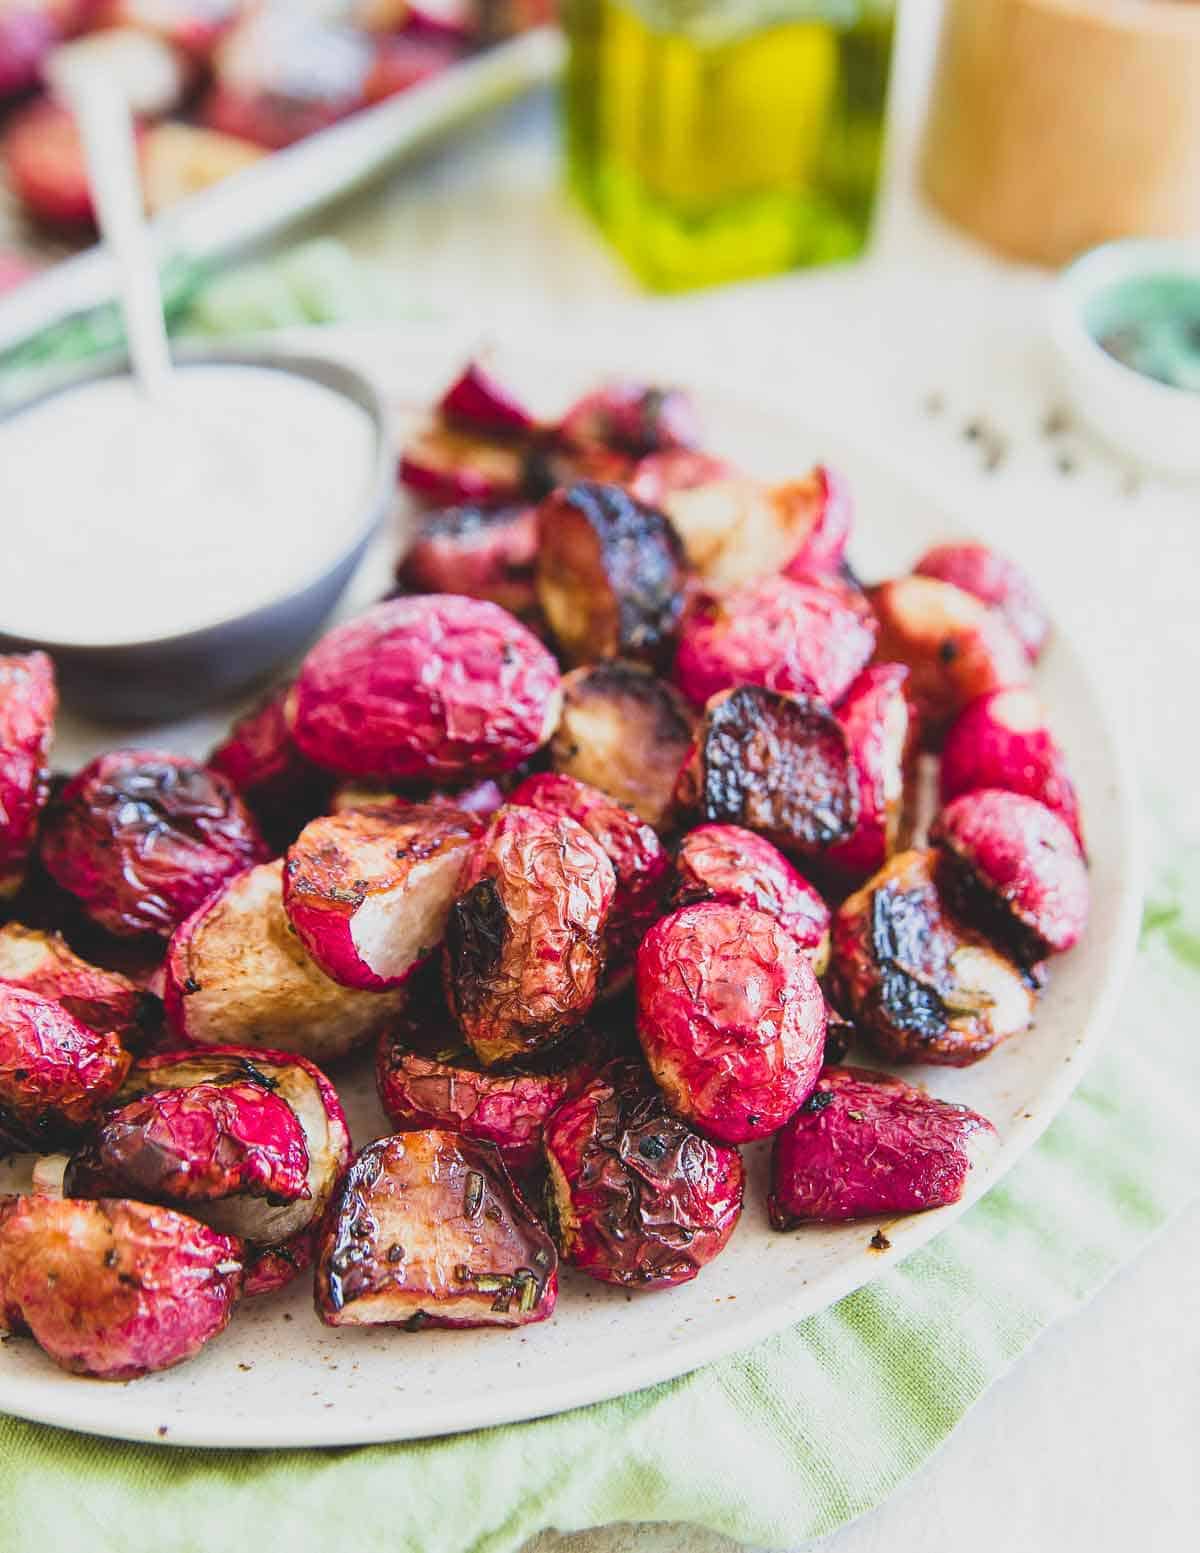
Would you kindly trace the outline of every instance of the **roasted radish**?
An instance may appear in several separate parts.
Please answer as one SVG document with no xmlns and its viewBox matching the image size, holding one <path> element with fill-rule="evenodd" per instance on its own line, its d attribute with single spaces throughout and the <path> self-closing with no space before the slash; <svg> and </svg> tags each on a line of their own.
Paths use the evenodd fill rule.
<svg viewBox="0 0 1200 1553">
<path fill-rule="evenodd" d="M 697 716 L 680 694 L 643 666 L 615 660 L 576 669 L 564 677 L 562 717 L 549 747 L 554 769 L 607 793 L 659 830 L 667 824 L 676 778 L 692 742 Z"/>
<path fill-rule="evenodd" d="M 1038 660 L 1050 633 L 1049 617 L 1028 575 L 1014 562 L 982 543 L 962 542 L 936 546 L 927 551 L 913 568 L 914 573 L 947 582 L 975 596 L 1000 614 L 1023 645 L 1031 661 Z"/>
<path fill-rule="evenodd" d="M 683 837 L 677 850 L 669 901 L 672 910 L 706 901 L 749 906 L 776 919 L 805 951 L 819 976 L 828 963 L 830 911 L 819 893 L 768 840 L 737 825 L 710 824 L 696 828 Z"/>
<path fill-rule="evenodd" d="M 557 1260 L 553 1242 L 525 1205 L 494 1147 L 443 1131 L 431 1130 L 378 1139 L 359 1153 L 336 1191 L 322 1236 L 316 1276 L 316 1311 L 328 1326 L 396 1324 L 415 1331 L 425 1327 L 522 1326 L 549 1318 L 557 1296 Z"/>
<path fill-rule="evenodd" d="M 742 1211 L 744 1172 L 738 1150 L 710 1143 L 669 1112 L 641 1063 L 621 1061 L 611 1064 L 584 1092 L 555 1111 L 546 1127 L 545 1150 L 549 1173 L 546 1202 L 555 1238 L 563 1258 L 600 1281 L 635 1290 L 668 1288 L 691 1280 L 724 1249 Z"/>
<path fill-rule="evenodd" d="M 826 1067 L 808 1099 L 776 1136 L 773 1149 L 769 1212 L 773 1227 L 783 1231 L 807 1222 L 837 1222 L 866 1217 L 920 1212 L 959 1201 L 972 1167 L 997 1144 L 995 1130 L 985 1118 L 964 1106 L 937 1099 L 891 1076 L 857 1068 Z"/>
<path fill-rule="evenodd" d="M 683 542 L 689 564 L 716 590 L 751 586 L 792 567 L 805 577 L 839 570 L 851 520 L 849 498 L 841 482 L 828 471 L 818 469 L 807 480 L 771 487 L 726 469 L 705 481 L 676 481 L 663 489 L 660 500 Z"/>
<path fill-rule="evenodd" d="M 119 1089 L 132 1060 L 114 1033 L 97 1031 L 81 1023 L 56 1002 L 18 985 L 0 981 L 0 1149 L 51 1152 L 76 1135 L 97 1117 Z"/>
<path fill-rule="evenodd" d="M 439 414 L 451 424 L 459 424 L 488 435 L 523 436 L 536 430 L 534 417 L 488 368 L 478 361 L 471 361 L 442 397 L 437 406 Z"/>
<path fill-rule="evenodd" d="M 667 518 L 656 509 L 638 501 L 619 485 L 579 482 L 551 493 L 539 510 L 536 588 L 542 612 L 566 658 L 573 663 L 620 657 L 657 664 L 669 657 L 683 611 L 685 574 L 681 542 Z"/>
<path fill-rule="evenodd" d="M 585 450 L 598 445 L 637 458 L 673 449 L 694 449 L 699 443 L 699 427 L 695 408 L 689 396 L 681 390 L 661 388 L 634 382 L 613 382 L 585 395 L 569 408 L 558 426 L 558 439 L 568 447 Z"/>
<path fill-rule="evenodd" d="M 543 773 L 529 778 L 512 791 L 508 802 L 575 819 L 598 842 L 612 863 L 616 879 L 616 889 L 605 932 L 605 960 L 609 977 L 631 969 L 632 959 L 645 933 L 660 913 L 662 897 L 670 869 L 670 860 L 653 828 L 633 813 L 594 788 L 563 774 Z"/>
<path fill-rule="evenodd" d="M 948 723 L 970 700 L 999 688 L 1027 684 L 1031 667 L 1025 648 L 1002 616 L 974 596 L 949 583 L 925 576 L 910 576 L 883 583 L 869 592 L 880 625 L 877 660 L 907 664 L 911 674 L 909 690 L 920 714 L 922 730 L 929 741 L 936 741 Z"/>
<path fill-rule="evenodd" d="M 1030 1026 L 1036 997 L 1033 981 L 980 934 L 953 917 L 937 884 L 937 853 L 916 850 L 899 853 L 841 906 L 833 921 L 831 974 L 841 1004 L 881 1052 L 893 1060 L 965 1066 L 982 1058 L 1004 1039 Z"/>
<path fill-rule="evenodd" d="M 178 1037 L 200 1046 L 232 1046 L 288 1050 L 321 1063 L 332 1061 L 376 1035 L 403 1004 L 403 992 L 356 991 L 337 985 L 311 960 L 289 923 L 282 901 L 282 860 L 248 870 L 223 887 L 174 933 L 168 950 L 164 996 L 168 1022 Z"/>
<path fill-rule="evenodd" d="M 480 505 L 452 506 L 425 516 L 397 570 L 397 581 L 409 592 L 455 594 L 489 600 L 518 616 L 527 617 L 536 611 L 535 567 L 538 530 L 537 507 L 517 504 L 490 509 Z"/>
<path fill-rule="evenodd" d="M 152 750 L 119 750 L 99 757 L 84 768 L 49 806 L 42 825 L 41 858 L 51 878 L 77 899 L 89 917 L 108 932 L 121 936 L 145 933 L 166 936 L 225 881 L 268 853 L 249 813 L 226 778 L 185 757 Z"/>
<path fill-rule="evenodd" d="M 940 772 L 942 799 L 947 802 L 963 793 L 983 788 L 1000 788 L 1036 799 L 1063 818 L 1083 847 L 1083 835 L 1078 798 L 1062 751 L 1047 725 L 1040 703 L 1030 689 L 1000 690 L 969 703 L 949 729 L 944 743 Z"/>
<path fill-rule="evenodd" d="M 599 843 L 576 821 L 525 807 L 507 807 L 498 813 L 469 856 L 447 927 L 445 970 L 446 998 L 469 1045 L 486 1066 L 525 1057 L 560 1040 L 581 1024 L 596 996 L 603 966 L 604 934 L 617 887 L 613 867 Z"/>
<path fill-rule="evenodd" d="M 719 692 L 748 684 L 790 693 L 813 694 L 830 703 L 837 702 L 871 657 L 877 629 L 869 610 L 835 579 L 817 581 L 778 577 L 723 595 L 703 594 L 692 603 L 682 626 L 674 672 L 676 684 L 699 707 Z"/>
<path fill-rule="evenodd" d="M 41 98 L 6 121 L 1 148 L 8 183 L 31 217 L 54 229 L 89 229 L 94 223 L 94 209 L 81 139 L 72 113 L 55 101 Z"/>
<path fill-rule="evenodd" d="M 947 892 L 961 914 L 1010 949 L 1021 963 L 1032 965 L 1079 942 L 1089 913 L 1087 869 L 1076 838 L 1064 819 L 1030 797 L 997 789 L 981 789 L 956 798 L 941 812 L 930 832 L 930 841 L 943 852 Z"/>
<path fill-rule="evenodd" d="M 790 531 L 799 542 L 783 572 L 802 578 L 817 575 L 837 575 L 844 565 L 847 546 L 853 527 L 853 503 L 849 488 L 843 477 L 827 466 L 817 465 L 806 478 L 773 488 L 773 499 L 788 515 Z"/>
<path fill-rule="evenodd" d="M 797 942 L 776 919 L 747 906 L 708 902 L 686 907 L 661 920 L 647 935 L 637 956 L 638 1035 L 646 1060 L 671 1109 L 704 1135 L 720 1143 L 736 1144 L 764 1137 L 777 1130 L 810 1093 L 822 1065 L 826 1022 L 825 1001 L 811 964 Z"/>
<path fill-rule="evenodd" d="M 440 945 L 466 855 L 483 825 L 464 811 L 442 804 L 395 804 L 347 811 L 310 822 L 287 852 L 283 876 L 284 908 L 292 925 L 314 962 L 330 977 L 345 987 L 381 990 L 398 986 Z"/>
<path fill-rule="evenodd" d="M 75 954 L 60 935 L 40 932 L 13 922 L 0 927 L 0 978 L 56 1002 L 74 1019 L 100 1033 L 113 1032 L 129 1049 L 135 1049 L 160 1027 L 162 1014 L 161 1000 L 124 975 L 95 966 Z"/>
<path fill-rule="evenodd" d="M 377 1051 L 376 1076 L 380 1102 L 392 1125 L 400 1132 L 436 1128 L 495 1145 L 509 1171 L 518 1180 L 529 1176 L 539 1165 L 544 1124 L 561 1103 L 584 1088 L 596 1074 L 601 1042 L 585 1032 L 581 1038 L 562 1045 L 518 1071 L 486 1071 L 463 1042 L 446 1012 L 422 1026 L 415 1025 L 406 1010 L 394 1029 L 381 1036 Z"/>
<path fill-rule="evenodd" d="M 738 824 L 762 834 L 788 854 L 815 858 L 852 835 L 859 815 L 856 776 L 846 734 L 828 707 L 815 698 L 788 695 L 758 687 L 747 686 L 715 696 L 708 706 L 693 748 L 677 780 L 676 799 L 681 812 L 699 821 Z"/>
<path fill-rule="evenodd" d="M 717 482 L 739 478 L 737 470 L 726 461 L 701 452 L 687 449 L 672 449 L 639 458 L 626 481 L 630 493 L 639 501 L 659 509 L 673 493 L 694 489 Z"/>
<path fill-rule="evenodd" d="M 864 670 L 850 687 L 835 713 L 845 731 L 855 767 L 859 803 L 857 821 L 852 835 L 829 850 L 827 860 L 846 872 L 862 875 L 876 871 L 906 840 L 911 827 L 915 800 L 914 788 L 919 737 L 915 710 L 906 691 L 910 671 L 900 664 L 878 664 Z"/>
<path fill-rule="evenodd" d="M 552 656 L 524 626 L 494 603 L 448 595 L 390 599 L 328 633 L 304 659 L 290 707 L 294 736 L 301 749 L 319 765 L 353 776 L 458 782 L 515 769 L 553 734 L 561 704 L 559 672 Z"/>
<path fill-rule="evenodd" d="M 0 656 L 0 898 L 14 894 L 24 880 L 28 858 L 33 847 L 39 815 L 48 797 L 49 785 L 46 763 L 52 738 L 57 699 L 53 664 L 45 654 L 39 652 L 22 655 Z"/>
<path fill-rule="evenodd" d="M 187 1214 L 134 1201 L 87 1201 L 36 1195 L 4 1199 L 0 1205 L 0 1327 L 11 1333 L 29 1335 L 63 1370 L 107 1380 L 129 1380 L 189 1359 L 226 1327 L 242 1286 L 242 1247 L 237 1240 L 216 1233 Z"/>
<path fill-rule="evenodd" d="M 67 1195 L 82 1197 L 126 1196 L 179 1207 L 223 1233 L 237 1235 L 253 1247 L 284 1247 L 316 1225 L 350 1156 L 349 1134 L 337 1092 L 319 1069 L 295 1054 L 234 1048 L 157 1054 L 137 1064 L 122 1086 L 118 1106 L 107 1113 L 94 1134 L 70 1160 L 63 1183 Z"/>
</svg>

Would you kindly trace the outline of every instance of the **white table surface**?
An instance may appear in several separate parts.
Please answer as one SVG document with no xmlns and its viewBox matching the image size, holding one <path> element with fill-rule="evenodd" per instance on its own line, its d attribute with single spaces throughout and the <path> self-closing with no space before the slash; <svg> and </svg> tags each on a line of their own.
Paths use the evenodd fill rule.
<svg viewBox="0 0 1200 1553">
<path fill-rule="evenodd" d="M 926 213 L 911 193 L 912 146 L 931 54 L 934 3 L 910 0 L 901 41 L 890 191 L 873 257 L 857 266 L 667 301 L 643 297 L 560 194 L 550 103 L 530 102 L 411 169 L 386 195 L 345 209 L 324 226 L 385 267 L 428 330 L 462 336 L 465 350 L 484 340 L 553 338 L 558 345 L 626 359 L 679 380 L 702 374 L 744 394 L 786 398 L 812 416 L 857 429 L 891 455 L 947 488 L 961 507 L 1033 567 L 1060 619 L 1103 655 L 1153 780 L 1198 769 L 1195 672 L 1200 663 L 1200 490 L 1141 480 L 1079 433 L 1047 439 L 1040 427 L 1057 400 L 1040 326 L 1048 278 L 984 255 Z M 1079 1549 L 1108 1553 L 1193 1547 L 1200 1514 L 1200 1207 L 1177 1222 L 1073 1319 L 1048 1332 L 966 1419 L 936 1459 L 882 1508 L 824 1543 L 831 1553 L 972 1547 L 974 1553 Z M 537 1553 L 704 1553 L 730 1545 L 686 1527 L 625 1528 L 565 1538 L 549 1533 L 532 1545 Z M 967 423 L 980 418 L 1008 439 L 1002 467 L 986 473 Z M 1199 791 L 1181 802 L 1185 823 L 1200 817 Z"/>
</svg>

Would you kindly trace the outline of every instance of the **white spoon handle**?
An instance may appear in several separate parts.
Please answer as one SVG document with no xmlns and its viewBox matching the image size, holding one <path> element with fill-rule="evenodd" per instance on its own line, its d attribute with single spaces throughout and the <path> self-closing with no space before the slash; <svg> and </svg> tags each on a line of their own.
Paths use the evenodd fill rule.
<svg viewBox="0 0 1200 1553">
<path fill-rule="evenodd" d="M 161 398 L 168 388 L 171 366 L 157 268 L 144 217 L 133 120 L 126 101 L 117 88 L 92 69 L 63 71 L 54 83 L 75 113 L 84 145 L 91 188 L 102 239 L 113 254 L 119 276 L 120 296 L 134 375 L 144 393 L 151 399 Z"/>
</svg>

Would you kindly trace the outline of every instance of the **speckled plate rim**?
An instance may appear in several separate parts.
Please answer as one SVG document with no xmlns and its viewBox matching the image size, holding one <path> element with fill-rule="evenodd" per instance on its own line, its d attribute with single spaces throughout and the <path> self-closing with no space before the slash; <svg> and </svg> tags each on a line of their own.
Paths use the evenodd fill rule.
<svg viewBox="0 0 1200 1553">
<path fill-rule="evenodd" d="M 489 1371 L 487 1347 L 512 1340 L 496 1333 L 446 1334 L 477 1342 L 478 1383 L 467 1395 L 425 1398 L 416 1407 L 403 1400 L 368 1421 L 356 1407 L 325 1404 L 327 1411 L 298 1418 L 282 1412 L 231 1417 L 227 1407 L 172 1405 L 171 1381 L 193 1366 L 144 1381 L 115 1386 L 63 1375 L 46 1362 L 19 1375 L 5 1374 L 5 1353 L 0 1351 L 0 1408 L 31 1420 L 124 1439 L 216 1448 L 338 1446 L 429 1437 L 550 1415 L 649 1387 L 751 1346 L 835 1302 L 885 1273 L 897 1260 L 933 1240 L 995 1184 L 1038 1139 L 1066 1103 L 1109 1026 L 1134 955 L 1141 913 L 1143 872 L 1139 813 L 1130 762 L 1084 657 L 1060 632 L 1053 647 L 1059 676 L 1073 688 L 1077 721 L 1084 722 L 1105 770 L 1104 829 L 1092 838 L 1093 863 L 1103 857 L 1105 875 L 1119 896 L 1106 915 L 1106 926 L 1071 953 L 1086 964 L 1091 990 L 1074 1032 L 1063 1034 L 1058 1064 L 1036 1095 L 1002 1126 L 1002 1144 L 986 1163 L 973 1171 L 963 1201 L 948 1208 L 886 1222 L 891 1251 L 885 1257 L 867 1249 L 869 1222 L 848 1246 L 844 1261 L 774 1298 L 725 1307 L 704 1329 L 610 1365 L 596 1362 L 583 1376 L 554 1361 L 536 1386 L 509 1393 Z M 778 407 L 697 385 L 714 446 L 737 457 L 737 447 L 725 447 L 719 431 L 722 405 L 734 420 L 748 413 L 779 428 L 788 445 L 820 449 L 820 456 L 856 475 L 898 489 L 897 508 L 916 507 L 936 515 L 939 530 L 952 536 L 967 527 L 901 463 Z M 413 394 L 444 379 L 444 352 L 417 348 L 400 365 L 405 384 Z M 721 1260 L 690 1288 L 697 1289 L 718 1265 L 736 1268 L 740 1236 L 756 1232 L 744 1223 Z M 229 1333 L 193 1363 L 234 1366 L 234 1356 L 221 1354 Z M 571 1303 L 564 1298 L 554 1322 L 571 1321 Z M 937 1083 L 936 1070 L 921 1069 L 918 1076 Z M 677 1299 L 669 1292 L 638 1300 Z M 954 1098 L 969 1098 L 969 1083 Z M 311 1357 L 297 1349 L 295 1363 Z"/>
</svg>

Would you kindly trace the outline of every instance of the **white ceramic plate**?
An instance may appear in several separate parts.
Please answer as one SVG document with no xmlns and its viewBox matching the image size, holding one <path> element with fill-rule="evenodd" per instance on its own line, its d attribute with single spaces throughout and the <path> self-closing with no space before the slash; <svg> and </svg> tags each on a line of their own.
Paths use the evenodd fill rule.
<svg viewBox="0 0 1200 1553">
<path fill-rule="evenodd" d="M 869 1249 L 875 1222 L 778 1234 L 769 1229 L 765 1209 L 766 1149 L 750 1149 L 746 1212 L 726 1252 L 692 1284 L 674 1291 L 631 1296 L 565 1270 L 557 1314 L 551 1322 L 516 1332 L 331 1331 L 316 1322 L 306 1279 L 282 1295 L 250 1303 L 237 1313 L 230 1330 L 188 1365 L 135 1382 L 116 1385 L 65 1376 L 29 1342 L 8 1342 L 0 1352 L 0 1408 L 27 1418 L 114 1436 L 211 1447 L 324 1446 L 420 1437 L 525 1419 L 596 1401 L 679 1375 L 802 1319 L 871 1280 L 942 1230 L 1013 1165 L 1063 1106 L 1109 1019 L 1135 943 L 1140 907 L 1140 875 L 1132 787 L 1118 743 L 1083 663 L 1060 637 L 1039 669 L 1039 687 L 1078 781 L 1092 854 L 1093 911 L 1083 945 L 1057 961 L 1035 1027 L 969 1070 L 909 1069 L 905 1075 L 985 1113 L 998 1127 L 1002 1145 L 984 1170 L 974 1172 L 963 1204 L 887 1223 L 888 1252 Z M 764 476 L 793 476 L 819 457 L 842 468 L 855 490 L 859 517 L 851 557 L 863 576 L 902 571 L 931 541 L 969 526 L 855 444 L 819 434 L 780 411 L 703 393 L 700 401 L 712 446 Z M 437 351 L 390 351 L 389 387 L 400 404 L 425 404 L 447 380 L 455 364 Z M 366 1062 L 338 1077 L 358 1145 L 386 1131 Z M 72 726 L 60 740 L 59 759 L 67 765 L 114 740 L 98 730 Z M 378 595 L 391 555 L 383 543 L 354 591 L 360 603 Z M 213 727 L 194 724 L 168 734 L 175 746 L 202 752 L 212 741 Z M 537 379 L 567 391 L 565 367 L 539 361 Z M 571 367 L 574 382 L 594 376 Z"/>
</svg>

